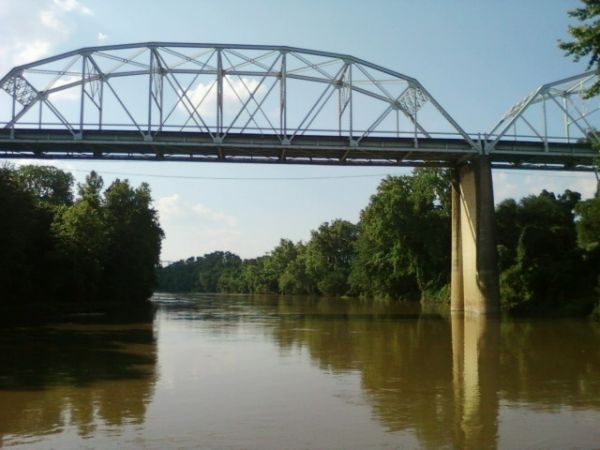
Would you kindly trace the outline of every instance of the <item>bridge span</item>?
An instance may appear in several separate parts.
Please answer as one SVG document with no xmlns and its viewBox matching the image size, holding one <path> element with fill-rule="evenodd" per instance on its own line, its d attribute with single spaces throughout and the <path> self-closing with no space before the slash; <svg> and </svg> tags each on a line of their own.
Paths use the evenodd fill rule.
<svg viewBox="0 0 600 450">
<path fill-rule="evenodd" d="M 592 71 L 543 85 L 510 108 L 489 133 L 468 134 L 417 79 L 349 55 L 282 46 L 151 42 L 83 48 L 15 67 L 0 80 L 0 158 L 89 159 L 373 166 L 427 166 L 452 168 L 454 174 L 452 216 L 452 310 L 497 313 L 499 306 L 492 168 L 593 171 L 598 154 L 595 145 L 600 127 L 598 100 L 585 98 L 586 89 L 598 78 Z"/>
<path fill-rule="evenodd" d="M 480 151 L 462 138 L 420 138 L 416 143 L 413 137 L 370 137 L 363 140 L 359 146 L 350 144 L 347 137 L 328 135 L 310 135 L 297 137 L 293 142 L 284 143 L 277 135 L 241 133 L 230 133 L 225 141 L 216 143 L 209 133 L 164 131 L 153 135 L 152 140 L 148 140 L 135 131 L 111 130 L 91 130 L 85 132 L 84 137 L 76 139 L 65 130 L 20 129 L 0 129 L 0 158 L 80 159 L 96 159 L 144 161 L 220 162 L 363 166 L 455 167 L 480 154 Z M 546 151 L 540 152 L 541 144 L 537 142 L 505 140 L 497 143 L 490 159 L 493 168 L 588 171 L 593 169 L 592 163 L 595 153 L 587 143 L 551 143 Z M 478 146 L 485 146 L 484 142 L 478 142 Z"/>
</svg>

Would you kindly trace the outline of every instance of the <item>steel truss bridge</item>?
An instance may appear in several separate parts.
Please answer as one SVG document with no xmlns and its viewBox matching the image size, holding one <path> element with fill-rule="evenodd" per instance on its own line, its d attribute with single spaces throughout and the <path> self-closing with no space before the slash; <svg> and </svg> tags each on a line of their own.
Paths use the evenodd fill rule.
<svg viewBox="0 0 600 450">
<path fill-rule="evenodd" d="M 150 42 L 143 43 L 84 48 L 16 67 L 0 80 L 0 158 L 49 158 L 237 162 L 339 165 L 421 166 L 453 166 L 480 155 L 488 155 L 493 167 L 563 170 L 592 170 L 598 153 L 591 145 L 600 129 L 599 99 L 584 99 L 583 92 L 597 80 L 597 73 L 589 72 L 543 85 L 509 109 L 488 134 L 467 134 L 417 79 L 348 55 L 281 46 L 202 44 Z"/>
</svg>

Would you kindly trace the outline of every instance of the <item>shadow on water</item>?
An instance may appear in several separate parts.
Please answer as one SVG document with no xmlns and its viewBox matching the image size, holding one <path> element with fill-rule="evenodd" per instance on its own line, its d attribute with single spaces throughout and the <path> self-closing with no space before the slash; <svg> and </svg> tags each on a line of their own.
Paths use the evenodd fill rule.
<svg viewBox="0 0 600 450">
<path fill-rule="evenodd" d="M 54 433 L 69 426 L 75 426 L 81 436 L 91 435 L 99 424 L 114 425 L 143 422 L 147 405 L 152 398 L 156 377 L 157 350 L 153 326 L 146 311 L 136 317 L 142 321 L 130 322 L 121 316 L 114 320 L 104 315 L 73 315 L 70 322 L 31 326 L 5 326 L 0 329 L 0 352 L 3 356 L 0 366 L 0 443 L 9 436 L 37 436 Z"/>
</svg>

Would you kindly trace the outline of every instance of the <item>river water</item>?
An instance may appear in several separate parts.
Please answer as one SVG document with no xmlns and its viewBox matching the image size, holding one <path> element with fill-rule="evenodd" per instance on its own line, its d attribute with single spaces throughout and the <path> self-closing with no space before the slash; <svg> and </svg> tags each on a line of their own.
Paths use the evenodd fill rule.
<svg viewBox="0 0 600 450">
<path fill-rule="evenodd" d="M 353 300 L 204 295 L 156 295 L 157 310 L 152 323 L 102 324 L 92 318 L 65 324 L 0 329 L 0 446 L 10 448 L 167 449 L 171 448 L 278 449 L 456 448 L 489 449 L 600 449 L 600 324 L 579 320 L 489 320 L 420 311 L 418 306 Z"/>
</svg>

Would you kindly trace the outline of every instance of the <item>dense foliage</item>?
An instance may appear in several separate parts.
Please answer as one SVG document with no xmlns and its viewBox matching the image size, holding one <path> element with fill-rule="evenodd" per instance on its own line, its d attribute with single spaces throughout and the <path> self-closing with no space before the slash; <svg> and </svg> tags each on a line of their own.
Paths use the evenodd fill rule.
<svg viewBox="0 0 600 450">
<path fill-rule="evenodd" d="M 159 270 L 159 289 L 174 291 L 347 295 L 399 299 L 448 300 L 450 257 L 450 175 L 443 169 L 414 170 L 411 176 L 389 177 L 383 180 L 356 224 L 338 219 L 320 226 L 306 243 L 283 239 L 271 252 L 258 258 L 243 260 L 230 253 L 217 252 L 175 263 Z M 600 291 L 600 198 L 581 201 L 579 193 L 567 191 L 559 195 L 544 191 L 519 200 L 506 200 L 497 206 L 498 247 L 502 302 L 505 310 L 517 313 L 552 312 L 579 314 L 589 313 L 597 302 Z"/>
<path fill-rule="evenodd" d="M 77 199 L 73 193 L 73 176 L 53 167 L 39 166 L 24 166 L 17 169 L 6 167 L 0 168 L 0 204 L 3 214 L 0 224 L 0 285 L 2 289 L 1 303 L 15 303 L 52 302 L 86 304 L 97 302 L 137 302 L 147 299 L 155 286 L 155 270 L 158 264 L 163 233 L 158 223 L 157 214 L 151 205 L 152 201 L 149 188 L 145 183 L 134 189 L 127 180 L 115 180 L 103 193 L 103 180 L 93 171 L 79 188 Z"/>
<path fill-rule="evenodd" d="M 583 232 L 585 225 L 595 221 L 591 213 L 594 205 L 600 205 L 600 198 L 581 202 L 579 194 L 567 190 L 560 196 L 544 191 L 536 196 L 527 196 L 517 203 L 513 200 L 507 200 L 498 205 L 497 212 L 499 262 L 501 274 L 501 295 L 505 308 L 517 312 L 556 311 L 577 313 L 591 311 L 594 301 L 593 292 L 594 280 L 600 272 L 600 266 L 594 263 L 594 247 L 593 240 L 597 241 L 600 237 L 592 225 L 588 237 Z"/>
<path fill-rule="evenodd" d="M 340 219 L 325 223 L 312 232 L 308 243 L 296 242 L 284 239 L 268 254 L 261 257 L 242 261 L 230 253 L 217 252 L 175 263 L 159 270 L 159 288 L 170 291 L 227 292 L 297 294 L 359 295 L 394 298 L 407 298 L 430 294 L 444 288 L 449 280 L 449 181 L 446 171 L 430 169 L 415 171 L 413 176 L 389 177 L 383 181 L 356 225 Z M 218 280 L 208 285 L 200 280 L 208 276 Z"/>
<path fill-rule="evenodd" d="M 588 65 L 588 69 L 593 67 L 597 73 L 600 73 L 600 0 L 582 0 L 583 6 L 569 11 L 569 15 L 577 19 L 580 23 L 577 25 L 569 27 L 569 32 L 574 39 L 573 41 L 559 43 L 560 48 L 566 51 L 567 55 L 572 56 L 576 62 L 585 57 L 589 57 Z M 600 93 L 600 81 L 596 81 L 588 91 L 586 95 L 590 97 L 594 96 Z"/>
</svg>

